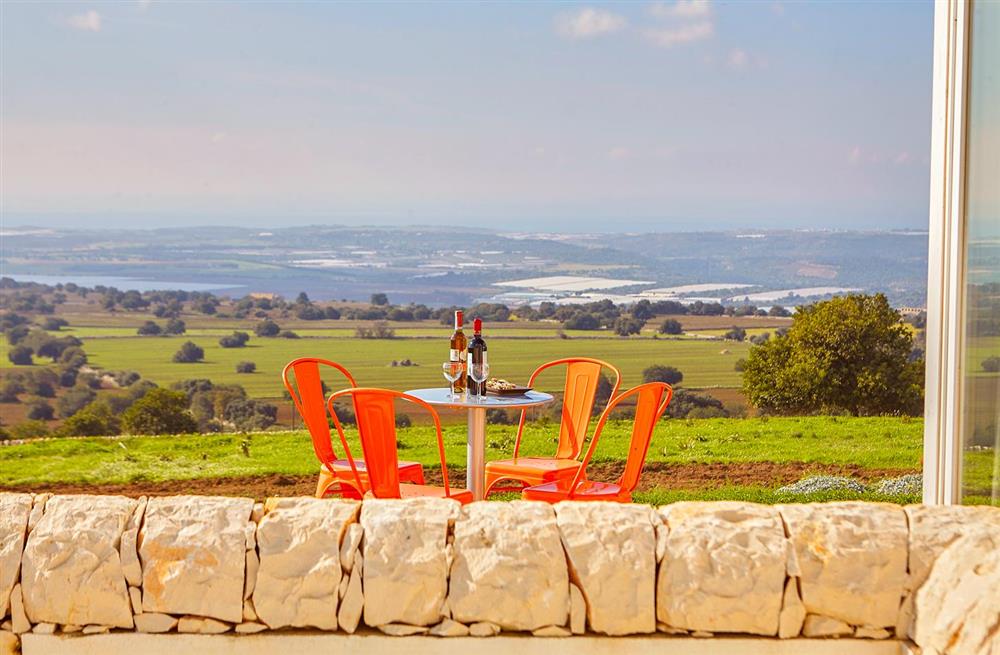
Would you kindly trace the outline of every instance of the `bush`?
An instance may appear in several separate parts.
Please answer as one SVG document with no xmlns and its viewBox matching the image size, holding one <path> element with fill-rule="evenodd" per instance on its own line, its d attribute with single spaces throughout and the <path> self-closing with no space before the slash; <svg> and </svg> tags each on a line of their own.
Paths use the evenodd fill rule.
<svg viewBox="0 0 1000 655">
<path fill-rule="evenodd" d="M 70 324 L 64 319 L 56 317 L 46 317 L 42 323 L 42 328 L 47 331 L 58 331 Z"/>
<path fill-rule="evenodd" d="M 68 436 L 107 436 L 119 434 L 120 430 L 120 421 L 117 413 L 106 402 L 92 402 L 65 421 L 59 432 Z"/>
<path fill-rule="evenodd" d="M 44 421 L 53 420 L 55 415 L 53 408 L 50 404 L 42 400 L 34 400 L 28 404 L 26 415 L 28 419 Z"/>
<path fill-rule="evenodd" d="M 191 432 L 197 429 L 197 423 L 187 408 L 187 397 L 183 393 L 157 388 L 151 390 L 122 414 L 122 427 L 128 434 L 177 434 Z"/>
<path fill-rule="evenodd" d="M 751 349 L 744 368 L 743 388 L 750 401 L 764 412 L 787 414 L 820 412 L 827 413 L 847 412 L 856 415 L 906 414 L 919 415 L 923 406 L 924 365 L 922 360 L 910 361 L 913 342 L 911 332 L 882 294 L 839 297 L 799 308 L 787 333 Z"/>
<path fill-rule="evenodd" d="M 395 426 L 398 428 L 407 428 L 412 426 L 412 422 L 409 416 L 405 414 L 400 413 L 395 415 Z"/>
<path fill-rule="evenodd" d="M 355 331 L 355 337 L 365 339 L 390 339 L 395 338 L 395 331 L 391 328 L 383 321 L 377 321 L 370 327 L 358 327 Z"/>
<path fill-rule="evenodd" d="M 162 332 L 167 335 L 183 335 L 186 331 L 186 325 L 184 321 L 173 317 L 172 319 L 168 320 Z"/>
<path fill-rule="evenodd" d="M 281 331 L 279 325 L 273 321 L 268 319 L 260 322 L 255 326 L 254 331 L 257 336 L 262 337 L 273 337 L 278 335 Z"/>
<path fill-rule="evenodd" d="M 1000 356 L 991 356 L 983 360 L 981 365 L 983 370 L 987 372 L 1000 372 Z"/>
<path fill-rule="evenodd" d="M 242 361 L 237 363 L 235 369 L 237 374 L 253 374 L 256 370 L 256 364 L 251 361 Z"/>
<path fill-rule="evenodd" d="M 679 335 L 683 333 L 682 323 L 674 319 L 665 319 L 660 327 L 659 332 L 663 334 L 675 335 Z"/>
<path fill-rule="evenodd" d="M 306 304 L 298 307 L 295 313 L 296 318 L 309 321 L 316 320 L 322 320 L 326 318 L 325 310 L 313 304 Z"/>
<path fill-rule="evenodd" d="M 239 348 L 244 347 L 250 338 L 249 333 L 238 331 L 234 331 L 231 335 L 220 338 L 219 343 L 222 348 Z"/>
<path fill-rule="evenodd" d="M 643 371 L 643 382 L 663 382 L 672 385 L 679 384 L 683 378 L 683 373 L 675 367 L 660 365 L 654 365 L 647 368 Z"/>
<path fill-rule="evenodd" d="M 173 356 L 173 362 L 178 363 L 192 363 L 204 360 L 204 350 L 192 342 L 187 340 Z"/>
<path fill-rule="evenodd" d="M 591 313 L 583 312 L 578 312 L 569 317 L 563 324 L 564 329 L 581 330 L 598 330 L 601 326 L 601 322 L 599 318 Z"/>
<path fill-rule="evenodd" d="M 48 436 L 50 432 L 47 425 L 43 421 L 37 420 L 26 420 L 10 427 L 9 432 L 12 439 L 25 439 L 43 437 Z"/>
<path fill-rule="evenodd" d="M 208 391 L 214 389 L 214 385 L 209 379 L 186 379 L 173 384 L 171 389 L 183 392 L 190 402 L 191 398 L 197 393 Z"/>
<path fill-rule="evenodd" d="M 156 323 L 152 321 L 145 321 L 137 330 L 137 334 L 143 336 L 157 336 L 163 333 L 162 328 Z"/>
<path fill-rule="evenodd" d="M 749 338 L 750 343 L 754 345 L 761 345 L 767 342 L 770 338 L 770 333 L 765 332 L 761 334 L 753 336 Z"/>
<path fill-rule="evenodd" d="M 487 423 L 498 425 L 510 425 L 517 424 L 519 420 L 519 413 L 513 412 L 498 408 L 496 408 L 487 410 L 486 417 Z"/>
<path fill-rule="evenodd" d="M 277 414 L 277 406 L 252 399 L 237 399 L 228 403 L 223 412 L 223 420 L 233 424 L 239 431 L 263 430 L 276 422 Z"/>
<path fill-rule="evenodd" d="M 15 403 L 19 402 L 18 395 L 25 392 L 24 386 L 17 381 L 11 380 L 6 383 L 0 390 L 0 402 L 5 403 Z"/>
<path fill-rule="evenodd" d="M 17 325 L 6 330 L 6 335 L 8 343 L 13 346 L 19 344 L 29 335 L 31 331 L 29 327 L 25 325 Z"/>
<path fill-rule="evenodd" d="M 640 334 L 644 324 L 643 320 L 633 317 L 622 316 L 615 321 L 614 326 L 615 333 L 620 336 L 627 336 L 635 334 Z"/>
<path fill-rule="evenodd" d="M 746 338 L 747 334 L 745 328 L 734 326 L 723 335 L 723 339 L 732 341 L 743 342 Z"/>
<path fill-rule="evenodd" d="M 59 362 L 64 369 L 79 369 L 87 363 L 88 359 L 82 348 L 78 347 L 69 347 L 63 351 L 59 358 Z"/>
<path fill-rule="evenodd" d="M 90 389 L 85 387 L 81 388 L 78 387 L 71 390 L 59 397 L 56 402 L 56 407 L 61 418 L 69 418 L 81 410 L 96 399 L 96 393 Z"/>
<path fill-rule="evenodd" d="M 730 414 L 725 408 L 722 402 L 716 398 L 681 388 L 676 390 L 666 411 L 666 416 L 673 418 L 705 418 L 726 417 Z"/>
<path fill-rule="evenodd" d="M 32 356 L 34 352 L 32 348 L 22 345 L 17 345 L 10 349 L 8 353 L 8 358 L 14 365 L 33 365 L 33 360 Z"/>
<path fill-rule="evenodd" d="M 74 336 L 68 336 L 60 338 L 53 338 L 45 336 L 35 347 L 35 352 L 37 356 L 51 358 L 53 362 L 57 361 L 65 351 L 71 348 L 82 346 L 82 342 Z"/>
<path fill-rule="evenodd" d="M 289 330 L 283 330 L 276 336 L 280 338 L 291 339 L 300 339 L 299 335 L 293 331 Z"/>
<path fill-rule="evenodd" d="M 378 306 L 384 306 L 389 304 L 387 296 L 385 293 L 375 293 L 371 295 L 370 304 Z"/>
</svg>

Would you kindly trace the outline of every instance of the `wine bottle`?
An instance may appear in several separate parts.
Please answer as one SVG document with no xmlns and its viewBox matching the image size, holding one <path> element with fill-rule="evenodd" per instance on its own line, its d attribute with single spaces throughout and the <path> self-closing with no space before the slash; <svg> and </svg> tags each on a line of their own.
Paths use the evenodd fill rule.
<svg viewBox="0 0 1000 655">
<path fill-rule="evenodd" d="M 485 395 L 486 391 L 485 386 L 485 381 L 481 385 L 471 378 L 471 371 L 473 364 L 487 363 L 487 348 L 485 340 L 482 337 L 482 319 L 476 318 L 473 323 L 474 329 L 474 335 L 468 346 L 467 373 L 467 382 L 469 395 Z"/>
<path fill-rule="evenodd" d="M 465 356 L 467 345 L 467 339 L 463 331 L 463 312 L 460 310 L 456 310 L 454 319 L 455 329 L 450 341 L 450 350 L 449 361 L 454 362 L 462 362 Z M 463 374 L 456 379 L 452 386 L 452 390 L 454 394 L 460 394 L 466 391 L 466 375 Z"/>
</svg>

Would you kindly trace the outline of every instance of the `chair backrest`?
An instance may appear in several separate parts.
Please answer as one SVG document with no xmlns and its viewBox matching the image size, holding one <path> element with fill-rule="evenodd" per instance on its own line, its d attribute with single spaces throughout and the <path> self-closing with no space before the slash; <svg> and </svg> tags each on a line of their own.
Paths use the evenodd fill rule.
<svg viewBox="0 0 1000 655">
<path fill-rule="evenodd" d="M 291 397 L 310 434 L 314 450 L 321 463 L 329 465 L 338 458 L 332 445 L 326 400 L 321 377 L 320 365 L 339 371 L 347 380 L 352 388 L 357 386 L 355 380 L 348 370 L 341 365 L 325 359 L 307 357 L 295 359 L 284 367 L 282 374 L 283 382 Z"/>
<path fill-rule="evenodd" d="M 349 396 L 353 399 L 358 430 L 371 492 L 378 498 L 400 498 L 400 492 L 398 465 L 395 401 L 399 399 L 421 406 L 430 413 L 435 426 L 446 497 L 450 494 L 440 419 L 433 407 L 421 399 L 399 391 L 373 388 L 352 388 L 342 390 L 331 395 L 328 401 L 328 408 L 350 464 L 358 490 L 364 487 L 341 424 L 333 410 L 335 399 Z"/>
<path fill-rule="evenodd" d="M 544 364 L 537 368 L 529 379 L 528 386 L 533 386 L 537 377 L 544 371 L 555 366 L 566 365 L 566 375 L 563 395 L 559 437 L 556 455 L 557 458 L 577 459 L 585 442 L 594 406 L 602 369 L 607 368 L 615 375 L 609 401 L 617 394 L 621 379 L 620 371 L 614 366 L 601 360 L 590 358 L 576 357 L 556 360 Z M 526 411 L 522 411 L 515 446 L 515 458 L 518 451 L 526 417 Z"/>
<path fill-rule="evenodd" d="M 651 382 L 636 386 L 613 398 L 601 416 L 587 452 L 570 488 L 569 498 L 572 497 L 592 457 L 601 434 L 613 410 L 624 400 L 637 395 L 629 450 L 624 471 L 618 483 L 624 491 L 631 493 L 637 486 L 645 461 L 653 432 L 658 421 L 666 409 L 673 395 L 673 389 L 669 384 L 661 382 Z"/>
</svg>

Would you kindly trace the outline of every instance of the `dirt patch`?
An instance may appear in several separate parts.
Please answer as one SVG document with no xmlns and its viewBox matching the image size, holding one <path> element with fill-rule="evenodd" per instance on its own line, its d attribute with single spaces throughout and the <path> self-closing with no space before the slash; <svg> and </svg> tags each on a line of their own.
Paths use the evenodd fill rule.
<svg viewBox="0 0 1000 655">
<path fill-rule="evenodd" d="M 639 487 L 640 492 L 655 489 L 711 489 L 736 485 L 775 487 L 791 483 L 811 474 L 844 475 L 868 482 L 920 472 L 916 469 L 892 468 L 875 469 L 852 465 L 829 465 L 801 462 L 776 463 L 770 462 L 745 462 L 738 463 L 680 464 L 650 463 L 645 467 Z M 272 474 L 259 476 L 149 482 L 145 481 L 121 484 L 52 483 L 6 487 L 3 491 L 99 494 L 117 494 L 129 496 L 149 495 L 154 496 L 185 494 L 233 496 L 246 496 L 261 499 L 271 496 L 311 495 L 315 492 L 316 475 L 298 476 Z M 592 464 L 588 472 L 591 479 L 613 481 L 620 475 L 623 465 L 618 463 Z M 450 483 L 456 487 L 464 486 L 465 469 L 460 467 L 449 467 Z M 428 484 L 441 484 L 442 479 L 439 468 L 428 466 L 425 470 Z"/>
</svg>

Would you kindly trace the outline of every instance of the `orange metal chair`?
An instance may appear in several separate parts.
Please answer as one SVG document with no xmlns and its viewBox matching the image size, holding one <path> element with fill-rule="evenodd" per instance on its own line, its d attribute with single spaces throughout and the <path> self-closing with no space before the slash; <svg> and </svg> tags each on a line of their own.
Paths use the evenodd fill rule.
<svg viewBox="0 0 1000 655">
<path fill-rule="evenodd" d="M 604 367 L 615 373 L 611 399 L 617 394 L 621 379 L 620 371 L 614 366 L 601 360 L 590 358 L 576 357 L 556 360 L 544 364 L 536 369 L 529 379 L 528 386 L 533 386 L 538 376 L 544 371 L 555 366 L 566 365 L 566 375 L 558 445 L 555 457 L 518 457 L 527 411 L 522 409 L 512 458 L 488 462 L 485 468 L 485 487 L 487 496 L 493 491 L 514 491 L 546 482 L 572 478 L 580 468 L 579 456 L 583 448 L 593 410 L 600 374 Z M 494 488 L 499 483 L 506 480 L 520 482 L 521 486 L 500 488 Z"/>
<path fill-rule="evenodd" d="M 464 489 L 453 489 L 449 484 L 440 419 L 433 407 L 419 398 L 399 391 L 371 388 L 350 388 L 332 394 L 328 401 L 329 412 L 332 417 L 353 474 L 353 480 L 341 483 L 352 485 L 359 491 L 369 492 L 376 498 L 438 497 L 455 499 L 464 504 L 472 502 L 473 496 L 471 491 Z M 422 484 L 401 484 L 400 468 L 398 458 L 394 402 L 397 398 L 419 405 L 429 412 L 435 424 L 443 483 L 441 487 Z M 367 470 L 367 481 L 362 475 L 361 471 L 352 455 L 340 422 L 333 411 L 334 402 L 338 397 L 352 396 L 356 410 L 357 424 Z"/>
<path fill-rule="evenodd" d="M 282 373 L 284 384 L 309 431 L 315 453 L 321 464 L 315 497 L 322 498 L 329 493 L 341 493 L 344 497 L 361 498 L 362 494 L 355 488 L 353 471 L 348 460 L 339 459 L 332 446 L 331 433 L 321 377 L 320 366 L 329 367 L 338 371 L 346 378 L 352 388 L 357 386 L 354 378 L 346 368 L 334 362 L 318 358 L 307 357 L 296 359 L 287 364 Z M 424 478 L 422 467 L 418 462 L 399 461 L 399 478 L 422 485 Z M 355 465 L 361 473 L 363 481 L 367 479 L 365 460 L 356 460 Z M 291 379 L 294 372 L 294 385 Z M 367 488 L 366 482 L 362 489 Z"/>
<path fill-rule="evenodd" d="M 633 388 L 612 399 L 599 421 L 587 452 L 579 469 L 571 480 L 558 480 L 523 489 L 522 497 L 527 500 L 539 500 L 553 503 L 564 500 L 609 501 L 627 503 L 632 501 L 632 493 L 637 486 L 645 461 L 652 435 L 657 422 L 667 407 L 672 397 L 673 391 L 670 385 L 660 382 L 650 382 Z M 624 472 L 616 484 L 587 480 L 585 476 L 586 468 L 592 457 L 604 427 L 612 411 L 625 399 L 637 395 L 630 446 Z"/>
</svg>

